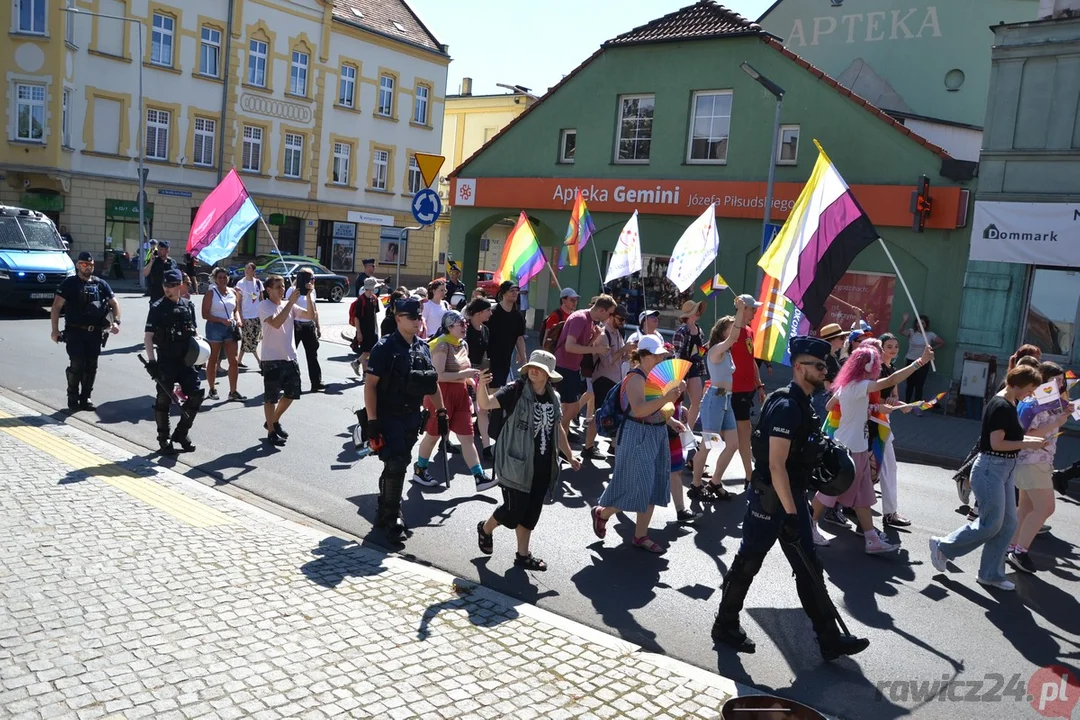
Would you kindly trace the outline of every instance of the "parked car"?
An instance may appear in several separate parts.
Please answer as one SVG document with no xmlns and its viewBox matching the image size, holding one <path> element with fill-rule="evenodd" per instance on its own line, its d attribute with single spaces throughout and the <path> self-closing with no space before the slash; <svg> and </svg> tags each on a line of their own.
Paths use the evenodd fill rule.
<svg viewBox="0 0 1080 720">
<path fill-rule="evenodd" d="M 313 272 L 316 295 L 316 299 L 327 299 L 333 302 L 339 302 L 349 294 L 350 280 L 345 276 L 333 273 L 323 265 L 313 262 L 295 262 L 276 260 L 269 263 L 256 272 L 256 276 L 264 282 L 270 274 L 279 275 L 284 278 L 286 288 L 290 287 L 295 274 L 302 269 L 309 269 Z"/>
<path fill-rule="evenodd" d="M 255 264 L 257 273 L 261 272 L 271 263 L 278 261 L 282 261 L 290 263 L 309 263 L 315 265 L 320 265 L 319 259 L 298 255 L 283 254 L 280 257 L 276 254 L 257 255 L 253 261 Z M 236 282 L 244 277 L 244 264 L 238 265 L 230 265 L 228 268 L 230 279 L 229 284 L 232 285 Z"/>
<path fill-rule="evenodd" d="M 495 281 L 493 271 L 479 271 L 477 274 L 477 287 L 483 289 L 490 299 L 496 298 L 500 283 Z"/>
<path fill-rule="evenodd" d="M 74 264 L 65 249 L 65 245 L 52 221 L 42 213 L 14 206 L 0 205 L 0 305 L 21 306 L 31 305 L 42 306 L 51 304 L 57 287 L 67 277 L 75 274 Z"/>
</svg>

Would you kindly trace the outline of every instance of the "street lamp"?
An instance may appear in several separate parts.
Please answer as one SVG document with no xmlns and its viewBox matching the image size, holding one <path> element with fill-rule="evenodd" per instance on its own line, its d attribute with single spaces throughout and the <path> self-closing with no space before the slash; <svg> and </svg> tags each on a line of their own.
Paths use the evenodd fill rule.
<svg viewBox="0 0 1080 720">
<path fill-rule="evenodd" d="M 785 90 L 761 74 L 745 61 L 739 66 L 748 75 L 773 95 L 776 99 L 776 105 L 768 173 L 766 197 L 764 212 L 763 233 L 763 253 L 764 251 L 764 240 L 770 224 L 774 185 L 777 150 L 778 145 L 782 103 Z"/>
<path fill-rule="evenodd" d="M 414 230 L 418 230 L 422 229 L 421 226 L 403 227 L 399 232 L 399 236 L 398 251 L 395 259 L 396 261 L 396 273 L 395 288 L 400 286 L 400 275 L 401 261 L 402 247 L 404 243 L 404 239 L 407 232 Z"/>
<path fill-rule="evenodd" d="M 61 12 L 109 19 L 113 19 L 136 24 L 138 28 L 140 58 L 136 62 L 138 70 L 138 104 L 140 119 L 140 129 L 137 141 L 138 155 L 138 196 L 137 200 L 139 219 L 139 237 L 136 255 L 137 271 L 140 288 L 145 290 L 146 282 L 142 272 L 144 262 L 143 255 L 143 244 L 146 237 L 145 226 L 145 181 L 147 172 L 144 166 L 144 151 L 146 128 L 146 116 L 143 106 L 143 75 L 142 58 L 145 53 L 144 42 L 144 24 L 140 19 L 93 12 L 69 6 L 60 8 Z"/>
</svg>

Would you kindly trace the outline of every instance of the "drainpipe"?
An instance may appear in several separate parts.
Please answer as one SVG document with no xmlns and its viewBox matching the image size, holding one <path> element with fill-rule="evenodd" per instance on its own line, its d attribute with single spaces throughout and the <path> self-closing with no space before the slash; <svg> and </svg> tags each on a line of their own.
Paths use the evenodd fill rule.
<svg viewBox="0 0 1080 720">
<path fill-rule="evenodd" d="M 224 171 L 223 167 L 226 130 L 226 118 L 228 103 L 228 94 L 230 78 L 231 40 L 233 25 L 234 6 L 235 0 L 228 0 L 226 39 L 224 49 L 222 103 L 218 149 L 218 164 L 217 180 L 219 184 L 223 177 Z"/>
</svg>

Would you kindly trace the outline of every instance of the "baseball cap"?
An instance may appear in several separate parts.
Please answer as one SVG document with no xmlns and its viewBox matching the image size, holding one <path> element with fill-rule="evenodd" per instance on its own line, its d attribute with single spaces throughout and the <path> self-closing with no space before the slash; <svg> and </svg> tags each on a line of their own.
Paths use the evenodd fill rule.
<svg viewBox="0 0 1080 720">
<path fill-rule="evenodd" d="M 377 278 L 369 277 L 364 280 L 363 287 L 366 289 L 371 289 L 373 290 L 378 287 L 379 282 Z"/>
<path fill-rule="evenodd" d="M 77 262 L 94 262 L 93 254 L 87 251 L 83 251 L 78 255 Z"/>
<path fill-rule="evenodd" d="M 612 314 L 617 317 L 624 319 L 628 316 L 628 311 L 625 305 L 620 304 L 617 305 Z"/>
<path fill-rule="evenodd" d="M 647 309 L 640 312 L 638 318 L 638 324 L 641 325 L 647 317 L 659 317 L 660 314 L 659 311 L 654 309 L 652 310 Z"/>
<path fill-rule="evenodd" d="M 809 336 L 793 336 L 789 342 L 789 349 L 792 357 L 800 355 L 809 355 L 824 361 L 831 352 L 831 345 L 827 341 L 820 338 Z"/>
<path fill-rule="evenodd" d="M 158 247 L 170 248 L 170 244 L 169 241 L 165 240 L 158 240 L 157 243 Z"/>
<path fill-rule="evenodd" d="M 183 276 L 180 270 L 175 269 L 166 270 L 163 276 L 163 281 L 165 284 L 174 283 L 180 284 L 183 280 Z"/>
<path fill-rule="evenodd" d="M 421 305 L 419 299 L 411 298 L 402 298 L 397 300 L 394 307 L 395 314 L 404 314 L 409 316 L 414 319 L 419 319 L 421 311 Z"/>
<path fill-rule="evenodd" d="M 664 343 L 657 338 L 649 335 L 646 335 L 639 340 L 637 346 L 638 352 L 646 352 L 656 355 L 669 354 L 669 351 Z"/>
<path fill-rule="evenodd" d="M 742 294 L 738 296 L 738 299 L 742 300 L 746 307 L 751 308 L 756 308 L 760 307 L 763 303 L 759 302 L 753 295 L 747 294 Z"/>
<path fill-rule="evenodd" d="M 561 291 L 560 295 L 560 299 L 573 298 L 579 298 L 579 296 L 574 289 L 570 287 L 566 287 Z"/>
<path fill-rule="evenodd" d="M 506 280 L 501 283 L 498 290 L 497 297 L 501 298 L 503 294 L 513 289 L 520 289 L 519 285 L 510 280 Z"/>
</svg>

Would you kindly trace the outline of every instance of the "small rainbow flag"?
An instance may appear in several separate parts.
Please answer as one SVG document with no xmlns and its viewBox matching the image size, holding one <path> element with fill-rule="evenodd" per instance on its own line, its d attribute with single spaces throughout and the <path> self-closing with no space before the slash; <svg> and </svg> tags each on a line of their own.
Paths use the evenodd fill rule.
<svg viewBox="0 0 1080 720">
<path fill-rule="evenodd" d="M 541 272 L 547 262 L 537 240 L 536 234 L 528 220 L 526 213 L 522 210 L 517 223 L 506 239 L 502 256 L 494 279 L 499 282 L 511 280 L 520 285 L 524 285 L 532 278 Z"/>
<path fill-rule="evenodd" d="M 699 287 L 707 298 L 713 291 L 721 291 L 730 287 L 718 272 L 713 279 L 708 280 Z"/>
<path fill-rule="evenodd" d="M 879 412 L 871 412 L 870 417 L 871 424 L 870 426 L 869 445 L 879 466 L 883 461 L 885 445 L 891 433 L 891 426 L 887 415 Z M 840 424 L 841 416 L 839 402 L 829 412 L 822 426 L 822 431 L 831 438 L 834 438 Z M 874 402 L 873 397 L 870 402 Z"/>
<path fill-rule="evenodd" d="M 765 274 L 759 298 L 762 304 L 757 310 L 753 324 L 754 330 L 753 353 L 755 358 L 767 361 L 790 365 L 790 353 L 788 347 L 788 340 L 791 336 L 808 334 L 809 322 L 803 313 L 786 297 L 780 293 L 778 280 Z"/>
<path fill-rule="evenodd" d="M 1067 370 L 1065 373 L 1066 385 L 1067 391 L 1071 392 L 1072 389 L 1080 380 L 1075 373 L 1071 370 Z"/>
<path fill-rule="evenodd" d="M 576 267 L 579 263 L 579 254 L 584 248 L 596 229 L 580 190 L 577 190 L 566 235 L 558 261 L 558 269 L 562 269 L 568 265 Z"/>
<path fill-rule="evenodd" d="M 923 411 L 932 409 L 934 406 L 948 394 L 947 391 L 938 394 L 930 400 L 924 401 L 918 404 L 918 409 Z"/>
</svg>

